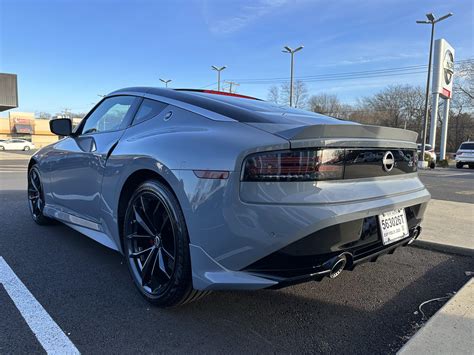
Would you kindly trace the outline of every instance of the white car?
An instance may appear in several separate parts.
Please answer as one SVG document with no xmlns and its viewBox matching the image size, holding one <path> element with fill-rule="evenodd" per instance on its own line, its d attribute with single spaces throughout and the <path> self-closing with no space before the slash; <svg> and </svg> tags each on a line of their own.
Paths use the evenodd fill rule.
<svg viewBox="0 0 474 355">
<path fill-rule="evenodd" d="M 28 141 L 21 139 L 11 139 L 4 141 L 0 141 L 0 151 L 3 150 L 23 150 L 25 151 L 36 148 L 34 144 Z"/>
<path fill-rule="evenodd" d="M 427 154 L 431 157 L 432 161 L 436 162 L 437 158 L 435 153 L 434 150 L 430 144 L 425 144 L 425 154 Z M 418 144 L 418 149 L 417 147 L 418 153 L 421 153 L 422 148 L 422 144 Z"/>
<path fill-rule="evenodd" d="M 463 142 L 456 153 L 455 159 L 457 168 L 462 168 L 465 166 L 464 165 L 468 164 L 469 168 L 474 168 L 474 141 L 470 141 L 472 142 Z"/>
</svg>

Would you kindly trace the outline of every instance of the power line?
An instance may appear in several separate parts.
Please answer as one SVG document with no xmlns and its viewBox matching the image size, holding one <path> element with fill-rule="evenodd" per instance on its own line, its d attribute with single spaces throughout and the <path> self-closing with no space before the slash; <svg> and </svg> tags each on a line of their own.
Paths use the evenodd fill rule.
<svg viewBox="0 0 474 355">
<path fill-rule="evenodd" d="M 295 77 L 297 79 L 306 82 L 340 80 L 358 79 L 400 75 L 411 75 L 415 74 L 426 73 L 426 69 L 427 65 L 415 65 L 411 66 L 400 67 L 370 70 L 324 74 Z M 250 84 L 268 84 L 278 82 L 284 82 L 289 80 L 288 77 L 277 77 L 273 78 L 257 78 L 233 79 L 241 83 Z M 455 62 L 458 64 L 469 63 L 474 62 L 474 58 L 469 58 Z"/>
</svg>

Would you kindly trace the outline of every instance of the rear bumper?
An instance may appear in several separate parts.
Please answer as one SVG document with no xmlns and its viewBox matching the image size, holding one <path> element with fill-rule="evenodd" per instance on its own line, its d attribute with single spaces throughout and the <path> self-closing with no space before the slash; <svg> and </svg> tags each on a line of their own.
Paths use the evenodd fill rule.
<svg viewBox="0 0 474 355">
<path fill-rule="evenodd" d="M 282 280 L 276 279 L 282 275 L 270 273 L 266 277 L 256 270 L 248 271 L 249 266 L 291 245 L 327 228 L 345 225 L 343 234 L 358 239 L 352 232 L 358 229 L 350 224 L 397 209 L 416 206 L 416 223 L 409 228 L 417 226 L 422 219 L 430 195 L 415 173 L 384 178 L 312 183 L 241 183 L 239 173 L 231 173 L 227 180 L 198 179 L 192 171 L 182 171 L 178 174 L 183 193 L 178 195 L 186 222 L 189 235 L 193 285 L 197 290 L 242 289 L 258 289 L 276 286 Z M 323 244 L 328 248 L 315 251 L 314 254 L 324 254 L 344 251 L 348 246 L 348 242 L 336 238 L 336 240 L 327 239 Z"/>
<path fill-rule="evenodd" d="M 474 156 L 467 156 L 459 155 L 461 156 L 456 156 L 455 159 L 456 162 L 469 163 L 474 163 Z"/>
<path fill-rule="evenodd" d="M 342 257 L 345 261 L 344 269 L 353 270 L 358 264 L 368 261 L 375 261 L 380 255 L 393 253 L 396 248 L 412 243 L 421 233 L 419 210 L 423 206 L 418 205 L 406 208 L 406 212 L 409 231 L 409 236 L 396 242 L 385 245 L 382 242 L 377 217 L 371 217 L 328 227 L 290 245 L 268 256 L 245 268 L 245 271 L 257 276 L 268 278 L 278 283 L 271 288 L 279 288 L 298 283 L 313 280 L 319 281 L 325 276 L 335 276 L 330 275 L 336 261 Z"/>
</svg>

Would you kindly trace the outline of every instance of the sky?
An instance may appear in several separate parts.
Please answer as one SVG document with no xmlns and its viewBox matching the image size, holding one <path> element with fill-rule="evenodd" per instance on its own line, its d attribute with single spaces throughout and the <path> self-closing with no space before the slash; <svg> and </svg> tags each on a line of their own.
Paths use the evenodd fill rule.
<svg viewBox="0 0 474 355">
<path fill-rule="evenodd" d="M 210 65 L 228 66 L 222 73 L 222 79 L 240 82 L 239 93 L 266 99 L 270 85 L 289 78 L 290 56 L 282 52 L 283 46 L 296 47 L 303 44 L 305 48 L 295 55 L 295 77 L 303 77 L 422 65 L 427 65 L 430 30 L 430 25 L 415 24 L 415 20 L 424 20 L 426 13 L 433 12 L 437 17 L 453 11 L 454 16 L 436 25 L 436 38 L 446 38 L 455 49 L 457 60 L 474 58 L 474 2 L 467 0 L 263 0 L 138 0 L 0 0 L 0 72 L 18 74 L 19 104 L 17 111 L 58 113 L 67 108 L 75 112 L 86 112 L 105 94 L 119 88 L 134 86 L 163 86 L 159 78 L 172 79 L 171 87 L 216 89 L 217 74 Z M 307 81 L 310 94 L 326 93 L 335 94 L 344 102 L 353 103 L 360 97 L 371 95 L 389 85 L 403 84 L 426 85 L 426 71 L 417 68 L 413 73 L 345 80 Z M 280 78 L 261 82 L 254 80 Z"/>
</svg>

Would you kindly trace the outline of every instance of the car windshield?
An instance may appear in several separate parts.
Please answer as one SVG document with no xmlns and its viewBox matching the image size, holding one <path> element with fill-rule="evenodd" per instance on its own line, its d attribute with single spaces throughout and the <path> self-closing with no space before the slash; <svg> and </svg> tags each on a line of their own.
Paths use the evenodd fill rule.
<svg viewBox="0 0 474 355">
<path fill-rule="evenodd" d="M 461 144 L 460 149 L 461 150 L 474 150 L 474 142 L 472 143 L 465 143 Z"/>
</svg>

